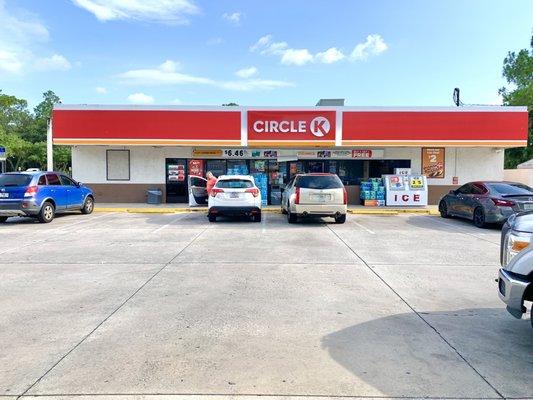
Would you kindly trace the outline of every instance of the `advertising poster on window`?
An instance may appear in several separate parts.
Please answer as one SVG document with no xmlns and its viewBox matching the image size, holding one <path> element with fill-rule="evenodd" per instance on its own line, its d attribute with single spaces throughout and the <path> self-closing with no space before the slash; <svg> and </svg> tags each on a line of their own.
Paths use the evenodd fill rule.
<svg viewBox="0 0 533 400">
<path fill-rule="evenodd" d="M 445 176 L 445 148 L 422 148 L 422 174 L 426 175 L 427 178 L 438 179 L 443 179 Z"/>
<path fill-rule="evenodd" d="M 204 165 L 204 160 L 192 159 L 193 160 L 189 160 L 189 175 L 203 177 Z"/>
</svg>

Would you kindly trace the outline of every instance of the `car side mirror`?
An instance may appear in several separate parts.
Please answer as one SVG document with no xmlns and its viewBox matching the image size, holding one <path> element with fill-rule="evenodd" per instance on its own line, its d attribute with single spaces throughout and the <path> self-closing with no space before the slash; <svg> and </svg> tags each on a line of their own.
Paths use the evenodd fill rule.
<svg viewBox="0 0 533 400">
<path fill-rule="evenodd" d="M 79 187 L 83 186 L 83 183 L 79 182 L 76 182 L 76 186 Z"/>
<path fill-rule="evenodd" d="M 457 194 L 455 190 L 450 190 L 449 194 L 454 195 L 456 195 Z"/>
</svg>

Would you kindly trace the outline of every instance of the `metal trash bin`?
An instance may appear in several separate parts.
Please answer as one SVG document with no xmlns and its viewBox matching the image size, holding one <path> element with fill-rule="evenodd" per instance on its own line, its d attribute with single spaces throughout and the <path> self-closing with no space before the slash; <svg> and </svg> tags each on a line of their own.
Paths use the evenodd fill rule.
<svg viewBox="0 0 533 400">
<path fill-rule="evenodd" d="M 162 202 L 162 192 L 160 189 L 154 188 L 156 189 L 151 189 L 147 190 L 146 194 L 147 196 L 147 204 L 161 204 Z"/>
</svg>

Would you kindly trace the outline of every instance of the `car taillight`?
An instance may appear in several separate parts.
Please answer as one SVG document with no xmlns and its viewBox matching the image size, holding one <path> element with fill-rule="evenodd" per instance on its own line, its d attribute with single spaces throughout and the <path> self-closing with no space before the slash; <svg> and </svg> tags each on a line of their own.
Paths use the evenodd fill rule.
<svg viewBox="0 0 533 400">
<path fill-rule="evenodd" d="M 345 187 L 343 187 L 343 204 L 347 205 L 348 197 L 347 191 Z"/>
<path fill-rule="evenodd" d="M 245 190 L 245 193 L 250 193 L 254 196 L 252 197 L 257 197 L 259 196 L 259 192 L 258 188 L 250 188 Z"/>
<path fill-rule="evenodd" d="M 24 197 L 33 197 L 38 191 L 38 186 L 32 186 L 28 187 L 25 193 L 24 192 Z"/>
<path fill-rule="evenodd" d="M 300 187 L 296 187 L 295 194 L 296 195 L 295 200 L 295 204 L 300 204 Z"/>
<path fill-rule="evenodd" d="M 492 201 L 496 206 L 511 207 L 515 206 L 516 203 L 512 201 L 503 200 L 495 198 L 491 198 Z"/>
<path fill-rule="evenodd" d="M 217 195 L 217 194 L 225 192 L 223 191 L 225 190 L 218 188 L 213 188 L 212 190 L 211 188 L 210 196 L 212 197 L 216 197 Z"/>
</svg>

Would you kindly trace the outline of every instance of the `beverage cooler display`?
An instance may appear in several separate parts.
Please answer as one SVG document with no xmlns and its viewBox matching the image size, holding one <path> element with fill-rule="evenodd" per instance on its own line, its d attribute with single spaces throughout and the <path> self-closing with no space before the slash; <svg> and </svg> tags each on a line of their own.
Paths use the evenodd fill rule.
<svg viewBox="0 0 533 400">
<path fill-rule="evenodd" d="M 360 189 L 360 197 L 362 201 L 365 206 L 385 206 L 385 188 L 384 183 L 382 178 L 371 178 L 367 181 L 361 182 Z"/>
<path fill-rule="evenodd" d="M 428 204 L 428 192 L 426 175 L 384 175 L 383 178 L 385 182 L 386 190 L 386 206 L 424 206 Z"/>
<path fill-rule="evenodd" d="M 227 175 L 247 175 L 249 174 L 248 170 L 247 161 L 245 160 L 228 160 L 227 163 Z"/>
<path fill-rule="evenodd" d="M 281 203 L 282 189 L 286 181 L 287 173 L 287 164 L 283 162 L 279 162 L 270 160 L 268 164 L 269 168 L 268 172 L 269 174 L 269 178 L 270 205 L 280 205 Z"/>
<path fill-rule="evenodd" d="M 170 158 L 166 160 L 166 186 L 167 202 L 172 203 L 181 203 L 187 201 L 187 180 L 186 176 L 187 168 L 187 160 L 183 159 L 178 159 Z"/>
<path fill-rule="evenodd" d="M 267 164 L 267 160 L 252 160 L 250 163 L 250 173 L 254 178 L 256 185 L 260 191 L 263 206 L 266 206 L 268 201 L 268 185 Z"/>
</svg>

